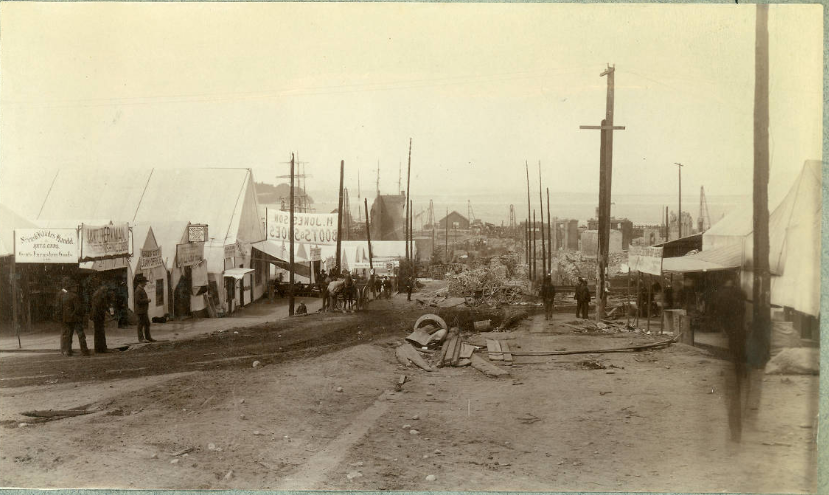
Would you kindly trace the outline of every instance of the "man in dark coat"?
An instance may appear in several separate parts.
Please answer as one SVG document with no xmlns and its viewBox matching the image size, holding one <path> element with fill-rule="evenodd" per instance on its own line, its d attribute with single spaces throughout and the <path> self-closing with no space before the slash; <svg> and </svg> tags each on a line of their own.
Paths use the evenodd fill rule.
<svg viewBox="0 0 829 495">
<path fill-rule="evenodd" d="M 56 297 L 56 303 L 57 315 L 63 326 L 63 331 L 61 337 L 61 354 L 68 356 L 72 355 L 72 344 L 73 334 L 77 333 L 80 348 L 83 355 L 90 356 L 85 337 L 84 328 L 84 310 L 82 302 L 76 291 L 76 284 L 68 277 L 64 277 L 62 281 L 62 288 L 58 293 Z"/>
<path fill-rule="evenodd" d="M 94 345 L 95 353 L 108 353 L 107 348 L 105 332 L 105 320 L 110 307 L 111 294 L 109 288 L 104 284 L 100 284 L 93 294 L 91 300 L 91 311 L 90 318 L 92 319 L 94 328 Z"/>
<path fill-rule="evenodd" d="M 142 273 L 135 277 L 135 281 L 137 285 L 134 296 L 134 303 L 135 313 L 138 319 L 138 325 L 137 329 L 139 342 L 155 342 L 150 333 L 150 322 L 148 316 L 149 298 L 145 290 L 147 280 Z"/>
<path fill-rule="evenodd" d="M 589 303 L 591 299 L 591 295 L 586 282 L 583 278 L 579 278 L 578 284 L 577 284 L 574 297 L 577 302 L 576 316 L 584 319 L 588 318 Z"/>
<path fill-rule="evenodd" d="M 544 278 L 540 293 L 545 309 L 545 320 L 551 320 L 553 316 L 554 302 L 556 291 L 550 277 L 548 276 Z"/>
</svg>

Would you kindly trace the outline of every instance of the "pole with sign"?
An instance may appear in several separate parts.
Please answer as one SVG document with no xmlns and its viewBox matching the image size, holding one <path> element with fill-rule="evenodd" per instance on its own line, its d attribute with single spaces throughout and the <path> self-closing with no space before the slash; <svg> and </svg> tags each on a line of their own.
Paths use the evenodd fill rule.
<svg viewBox="0 0 829 495">
<path fill-rule="evenodd" d="M 295 303 L 294 296 L 294 239 L 294 156 L 292 152 L 290 167 L 290 178 L 289 225 L 290 248 L 289 259 L 289 316 L 293 316 Z"/>
</svg>

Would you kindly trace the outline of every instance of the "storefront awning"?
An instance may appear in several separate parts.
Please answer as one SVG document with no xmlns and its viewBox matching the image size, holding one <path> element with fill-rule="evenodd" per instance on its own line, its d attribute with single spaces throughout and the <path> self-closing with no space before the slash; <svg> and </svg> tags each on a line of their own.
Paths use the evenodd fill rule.
<svg viewBox="0 0 829 495">
<path fill-rule="evenodd" d="M 251 268 L 232 268 L 224 270 L 224 277 L 232 277 L 240 281 L 246 274 L 256 271 Z"/>
<path fill-rule="evenodd" d="M 679 272 L 683 273 L 696 272 L 718 271 L 736 269 L 742 266 L 742 245 L 729 245 L 718 248 L 704 251 L 692 255 L 668 258 L 663 258 L 663 272 Z"/>
<path fill-rule="evenodd" d="M 278 260 L 288 262 L 290 256 L 289 243 L 283 241 L 266 240 L 252 243 L 252 247 Z M 294 263 L 308 262 L 307 250 L 299 243 L 295 243 Z"/>
</svg>

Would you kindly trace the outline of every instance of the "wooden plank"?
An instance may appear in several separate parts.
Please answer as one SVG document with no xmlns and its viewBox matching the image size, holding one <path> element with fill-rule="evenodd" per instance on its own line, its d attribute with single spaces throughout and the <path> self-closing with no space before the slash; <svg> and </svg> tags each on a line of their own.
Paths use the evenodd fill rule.
<svg viewBox="0 0 829 495">
<path fill-rule="evenodd" d="M 458 335 L 453 333 L 444 341 L 444 344 L 441 350 L 441 354 L 439 362 L 439 366 L 445 366 L 451 364 L 452 353 L 454 352 L 454 348 L 458 338 Z"/>
<path fill-rule="evenodd" d="M 452 366 L 457 366 L 460 358 L 460 351 L 462 347 L 462 342 L 460 336 L 458 336 L 452 356 L 451 363 Z"/>
<path fill-rule="evenodd" d="M 489 376 L 495 377 L 506 376 L 510 375 L 509 371 L 493 364 L 485 360 L 476 354 L 473 354 L 470 360 L 471 366 Z"/>
<path fill-rule="evenodd" d="M 463 359 L 469 359 L 474 351 L 475 347 L 471 345 L 463 342 L 460 354 L 460 358 Z"/>
<path fill-rule="evenodd" d="M 503 356 L 500 344 L 497 340 L 492 340 L 488 339 L 486 340 L 488 352 L 488 356 L 491 361 L 503 361 Z"/>
<path fill-rule="evenodd" d="M 511 365 L 513 362 L 513 357 L 511 353 L 510 352 L 509 344 L 506 342 L 501 342 L 500 345 L 503 352 L 503 358 L 506 364 Z"/>
</svg>

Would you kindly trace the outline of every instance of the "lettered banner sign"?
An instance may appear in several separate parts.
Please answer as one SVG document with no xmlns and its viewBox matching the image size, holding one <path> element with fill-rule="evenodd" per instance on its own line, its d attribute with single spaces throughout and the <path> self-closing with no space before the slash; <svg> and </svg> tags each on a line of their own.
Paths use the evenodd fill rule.
<svg viewBox="0 0 829 495">
<path fill-rule="evenodd" d="M 294 242 L 300 242 L 325 245 L 335 244 L 337 240 L 337 214 L 299 213 L 294 213 Z M 267 236 L 269 240 L 290 241 L 290 220 L 289 211 L 267 209 Z"/>
<path fill-rule="evenodd" d="M 647 273 L 655 275 L 662 275 L 663 247 L 652 247 L 630 246 L 629 251 L 629 259 L 628 261 L 631 271 L 638 271 L 643 273 Z"/>
<path fill-rule="evenodd" d="M 81 230 L 81 251 L 83 258 L 81 261 L 118 257 L 127 257 L 130 255 L 129 250 L 129 227 L 128 223 L 124 222 L 112 225 L 96 226 L 83 224 Z"/>
<path fill-rule="evenodd" d="M 14 233 L 15 237 L 14 249 L 15 263 L 78 263 L 78 241 L 77 230 L 73 228 L 47 228 L 41 229 L 33 228 L 15 229 Z"/>
</svg>

